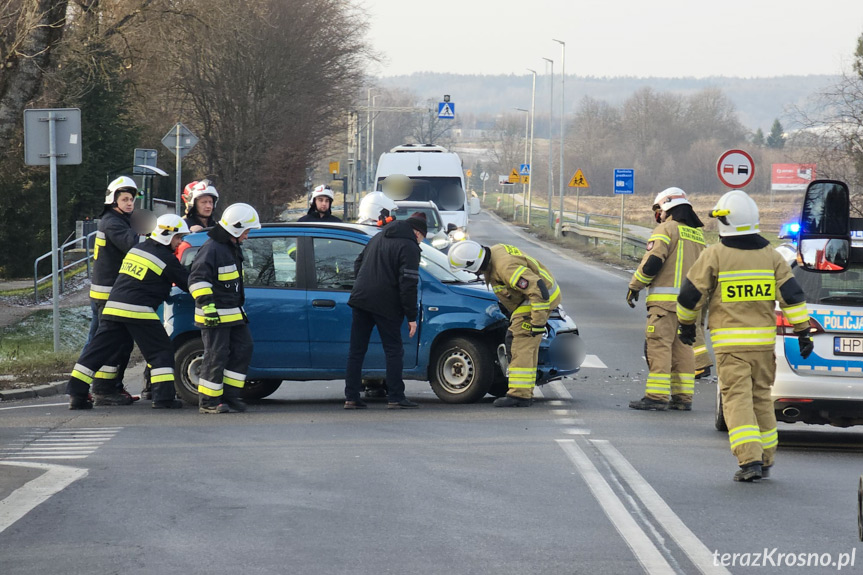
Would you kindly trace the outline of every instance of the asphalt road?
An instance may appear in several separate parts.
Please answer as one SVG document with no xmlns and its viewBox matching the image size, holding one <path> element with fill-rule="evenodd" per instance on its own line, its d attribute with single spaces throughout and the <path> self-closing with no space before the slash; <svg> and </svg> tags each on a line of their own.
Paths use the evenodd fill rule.
<svg viewBox="0 0 863 575">
<path fill-rule="evenodd" d="M 856 487 L 863 468 L 861 430 L 780 425 L 780 448 L 772 478 L 757 484 L 736 484 L 730 479 L 736 467 L 724 434 L 713 430 L 714 381 L 698 382 L 693 412 L 634 412 L 625 405 L 642 394 L 647 369 L 642 356 L 644 309 L 631 310 L 624 302 L 628 271 L 597 266 L 546 247 L 481 214 L 472 224 L 472 237 L 484 243 L 505 242 L 517 245 L 549 266 L 563 287 L 565 309 L 576 319 L 588 349 L 587 366 L 574 378 L 542 387 L 542 398 L 529 409 L 494 409 L 489 399 L 474 405 L 441 404 L 426 383 L 408 382 L 408 396 L 423 406 L 417 411 L 390 411 L 380 402 L 361 412 L 343 411 L 341 382 L 288 383 L 244 414 L 204 416 L 191 409 L 156 413 L 143 403 L 71 413 L 56 397 L 0 405 L 0 574 L 91 573 L 279 573 L 618 574 L 641 573 L 830 573 L 863 571 L 863 549 L 856 535 Z"/>
</svg>

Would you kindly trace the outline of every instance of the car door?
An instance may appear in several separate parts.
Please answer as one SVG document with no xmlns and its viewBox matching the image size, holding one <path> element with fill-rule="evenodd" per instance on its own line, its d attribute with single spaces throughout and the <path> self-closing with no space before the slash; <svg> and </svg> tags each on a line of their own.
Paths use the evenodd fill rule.
<svg viewBox="0 0 863 575">
<path fill-rule="evenodd" d="M 347 361 L 353 310 L 347 305 L 354 282 L 354 262 L 365 246 L 364 238 L 322 234 L 313 237 L 311 244 L 316 278 L 307 291 L 307 301 L 309 328 L 309 341 L 312 366 L 326 372 L 343 374 Z M 379 335 L 374 330 L 364 362 L 364 370 L 385 370 L 385 358 Z M 404 362 L 405 367 L 416 365 L 418 337 L 408 338 L 408 329 L 406 321 L 401 328 L 405 351 Z"/>
<path fill-rule="evenodd" d="M 268 234 L 265 232 L 249 238 L 243 243 L 244 263 L 244 284 L 246 292 L 246 301 L 244 307 L 250 319 L 250 328 L 254 343 L 253 367 L 257 369 L 307 369 L 310 363 L 306 295 L 297 263 L 300 257 L 298 236 Z"/>
</svg>

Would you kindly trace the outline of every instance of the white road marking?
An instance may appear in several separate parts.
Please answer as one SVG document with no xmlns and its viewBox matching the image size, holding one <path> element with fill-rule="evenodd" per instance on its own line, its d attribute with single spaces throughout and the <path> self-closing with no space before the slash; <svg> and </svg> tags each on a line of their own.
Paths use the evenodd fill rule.
<svg viewBox="0 0 863 575">
<path fill-rule="evenodd" d="M 564 400 L 573 400 L 571 395 L 561 381 L 557 380 L 549 384 L 550 388 L 556 393 L 557 398 Z"/>
<path fill-rule="evenodd" d="M 0 502 L 0 533 L 24 516 L 37 506 L 75 481 L 87 475 L 88 470 L 65 466 L 37 463 L 25 463 L 9 461 L 4 461 L 1 465 L 10 465 L 29 468 L 44 469 L 45 473 L 21 486 Z"/>
<path fill-rule="evenodd" d="M 604 369 L 608 366 L 600 359 L 596 355 L 588 354 L 585 357 L 585 358 L 580 367 L 583 368 L 599 368 Z"/>
<path fill-rule="evenodd" d="M 534 398 L 544 398 L 545 396 L 541 388 L 542 387 L 536 386 L 533 391 Z"/>
<path fill-rule="evenodd" d="M 5 457 L 16 459 L 81 459 L 94 452 L 101 446 L 112 438 L 123 428 L 118 426 L 109 428 L 89 428 L 56 430 L 37 435 L 27 441 L 5 446 L 0 452 L 0 461 Z M 33 433 L 27 436 L 32 437 Z"/>
<path fill-rule="evenodd" d="M 675 571 L 653 543 L 635 521 L 623 504 L 595 466 L 576 443 L 574 439 L 557 439 L 556 441 L 568 456 L 584 479 L 596 499 L 617 530 L 627 543 L 644 569 L 649 575 L 660 574 L 675 574 Z"/>
<path fill-rule="evenodd" d="M 48 404 L 40 404 L 28 405 L 5 407 L 0 407 L 0 410 L 8 410 L 16 409 L 35 408 L 45 407 L 62 406 L 68 406 L 68 403 L 50 403 Z"/>
<path fill-rule="evenodd" d="M 708 549 L 682 521 L 652 487 L 608 440 L 590 440 L 610 463 L 621 477 L 630 487 L 647 509 L 670 535 L 700 571 L 705 574 L 720 575 L 730 575 L 729 571 L 722 566 L 714 564 L 714 556 Z"/>
<path fill-rule="evenodd" d="M 572 428 L 568 428 L 563 430 L 564 433 L 570 435 L 590 435 L 590 430 L 585 428 L 574 427 Z"/>
</svg>

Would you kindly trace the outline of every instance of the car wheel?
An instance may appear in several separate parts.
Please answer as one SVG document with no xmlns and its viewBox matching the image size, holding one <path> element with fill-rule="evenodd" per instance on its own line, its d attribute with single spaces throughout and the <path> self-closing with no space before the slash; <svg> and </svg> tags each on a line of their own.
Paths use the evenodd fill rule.
<svg viewBox="0 0 863 575">
<path fill-rule="evenodd" d="M 204 350 L 203 341 L 199 338 L 194 338 L 181 345 L 175 353 L 175 387 L 177 395 L 186 402 L 193 405 L 198 405 L 198 394 L 197 390 L 200 370 Z"/>
<path fill-rule="evenodd" d="M 241 391 L 241 398 L 249 400 L 255 400 L 262 399 L 274 393 L 280 386 L 283 380 L 265 379 L 258 380 L 247 380 Z"/>
<path fill-rule="evenodd" d="M 433 391 L 445 403 L 470 403 L 478 401 L 489 391 L 493 376 L 492 371 L 495 367 L 489 348 L 473 339 L 462 337 L 454 337 L 437 346 L 432 358 L 430 380 Z"/>
<path fill-rule="evenodd" d="M 728 431 L 727 425 L 725 420 L 719 382 L 717 379 L 716 388 L 716 399 L 715 404 L 714 425 L 716 430 L 726 432 Z"/>
</svg>

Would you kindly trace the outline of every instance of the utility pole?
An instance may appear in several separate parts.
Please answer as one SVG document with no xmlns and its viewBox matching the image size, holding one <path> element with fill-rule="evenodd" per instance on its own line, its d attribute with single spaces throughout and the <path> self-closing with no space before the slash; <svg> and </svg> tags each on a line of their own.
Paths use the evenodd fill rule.
<svg viewBox="0 0 863 575">
<path fill-rule="evenodd" d="M 562 58 L 561 73 L 561 103 L 560 126 L 559 163 L 559 181 L 560 207 L 559 211 L 560 225 L 556 230 L 556 237 L 562 233 L 562 227 L 564 220 L 564 193 L 565 189 L 564 176 L 564 127 L 565 105 L 565 94 L 564 90 L 565 84 L 565 42 L 558 40 L 552 40 L 561 45 Z"/>
<path fill-rule="evenodd" d="M 550 99 L 548 143 L 549 141 L 548 160 L 548 222 L 549 228 L 554 229 L 553 212 L 552 203 L 553 205 L 553 162 L 552 158 L 553 154 L 553 132 L 552 128 L 553 120 L 553 74 L 554 60 L 542 57 L 546 61 L 550 64 Z"/>
</svg>

